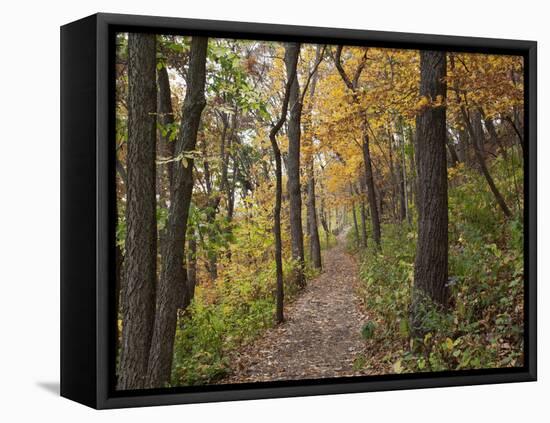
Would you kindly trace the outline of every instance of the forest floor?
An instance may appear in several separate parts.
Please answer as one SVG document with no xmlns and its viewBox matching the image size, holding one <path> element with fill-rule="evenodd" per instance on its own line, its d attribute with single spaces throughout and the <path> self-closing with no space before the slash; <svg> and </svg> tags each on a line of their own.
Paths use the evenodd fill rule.
<svg viewBox="0 0 550 423">
<path fill-rule="evenodd" d="M 308 281 L 307 286 L 292 303 L 285 307 L 285 322 L 269 330 L 254 342 L 241 348 L 232 355 L 229 375 L 219 383 L 236 383 L 283 380 L 310 379 L 364 375 L 372 372 L 354 368 L 354 360 L 362 358 L 365 351 L 365 342 L 361 337 L 361 329 L 368 319 L 356 294 L 356 285 L 358 281 L 358 267 L 354 257 L 345 250 L 345 232 L 338 237 L 337 244 L 323 253 L 323 272 L 315 279 Z"/>
</svg>

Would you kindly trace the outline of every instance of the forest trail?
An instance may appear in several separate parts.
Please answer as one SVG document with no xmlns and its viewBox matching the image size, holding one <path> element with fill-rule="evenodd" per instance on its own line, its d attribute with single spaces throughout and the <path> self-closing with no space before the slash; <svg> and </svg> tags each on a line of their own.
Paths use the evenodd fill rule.
<svg viewBox="0 0 550 423">
<path fill-rule="evenodd" d="M 358 268 L 354 258 L 345 251 L 345 232 L 338 237 L 337 244 L 323 253 L 323 273 L 316 278 L 308 282 L 307 286 L 295 301 L 285 308 L 285 322 L 269 330 L 261 337 L 238 351 L 231 359 L 230 375 L 220 383 L 236 383 L 281 380 L 312 379 L 333 377 L 354 376 L 366 374 L 366 370 L 353 370 L 354 359 L 365 350 L 365 346 L 361 336 L 361 329 L 367 318 L 361 309 L 361 304 L 355 293 L 358 276 Z"/>
</svg>

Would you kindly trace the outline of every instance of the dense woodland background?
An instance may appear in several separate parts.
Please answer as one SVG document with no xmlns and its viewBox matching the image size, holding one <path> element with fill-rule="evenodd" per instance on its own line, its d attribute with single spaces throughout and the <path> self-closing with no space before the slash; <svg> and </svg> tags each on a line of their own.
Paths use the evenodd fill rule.
<svg viewBox="0 0 550 423">
<path fill-rule="evenodd" d="M 520 57 L 290 44 L 121 33 L 117 41 L 117 186 L 119 223 L 117 227 L 119 314 L 118 388 L 123 389 L 222 382 L 234 371 L 230 357 L 244 346 L 254 344 L 270 326 L 284 321 L 286 305 L 303 295 L 307 284 L 317 279 L 336 244 L 344 242 L 359 264 L 358 281 L 350 295 L 359 297 L 368 318 L 355 336 L 363 338 L 364 350 L 353 358 L 356 371 L 372 374 L 515 366 L 523 364 L 523 61 Z M 328 276 L 338 282 L 338 272 Z"/>
</svg>

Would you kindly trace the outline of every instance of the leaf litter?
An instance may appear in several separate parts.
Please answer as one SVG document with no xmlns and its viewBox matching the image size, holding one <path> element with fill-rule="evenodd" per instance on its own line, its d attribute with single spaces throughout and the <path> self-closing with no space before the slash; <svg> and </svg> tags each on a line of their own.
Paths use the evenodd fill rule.
<svg viewBox="0 0 550 423">
<path fill-rule="evenodd" d="M 356 293 L 358 281 L 358 268 L 354 257 L 346 252 L 342 233 L 337 244 L 323 254 L 323 273 L 309 282 L 304 290 L 294 302 L 285 307 L 285 322 L 269 330 L 255 341 L 232 353 L 229 375 L 217 383 L 224 384 L 343 377 L 367 375 L 376 373 L 372 366 L 353 365 L 357 362 L 364 363 L 367 344 L 361 337 L 361 331 L 368 318 Z"/>
</svg>

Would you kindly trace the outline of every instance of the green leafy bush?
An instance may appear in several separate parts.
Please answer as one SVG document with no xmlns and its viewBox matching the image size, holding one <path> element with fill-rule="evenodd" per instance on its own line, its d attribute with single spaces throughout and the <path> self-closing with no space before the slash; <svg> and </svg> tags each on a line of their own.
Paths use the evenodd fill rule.
<svg viewBox="0 0 550 423">
<path fill-rule="evenodd" d="M 434 306 L 423 311 L 424 320 L 423 325 L 427 332 L 424 339 L 410 339 L 408 325 L 412 286 L 414 277 L 415 229 L 402 224 L 390 224 L 383 226 L 383 252 L 370 249 L 362 253 L 361 281 L 360 291 L 368 309 L 374 312 L 379 328 L 370 342 L 387 351 L 385 359 L 392 363 L 394 372 L 436 371 L 521 366 L 523 361 L 523 229 L 518 209 L 515 218 L 506 220 L 500 215 L 490 191 L 478 189 L 483 183 L 482 176 L 473 171 L 461 168 L 456 172 L 461 181 L 456 187 L 450 182 L 449 197 L 449 283 L 452 292 L 450 310 L 443 312 Z M 501 169 L 502 163 L 496 161 L 493 172 L 501 181 L 513 178 Z M 513 205 L 512 199 L 509 195 L 507 201 Z M 516 175 L 516 180 L 521 180 L 521 175 Z"/>
</svg>

